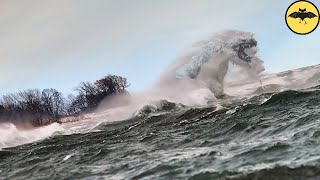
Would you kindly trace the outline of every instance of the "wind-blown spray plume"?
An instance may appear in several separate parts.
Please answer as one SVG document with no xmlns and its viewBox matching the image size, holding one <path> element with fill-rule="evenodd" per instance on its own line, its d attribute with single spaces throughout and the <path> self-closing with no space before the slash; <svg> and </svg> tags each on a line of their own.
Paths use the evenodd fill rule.
<svg viewBox="0 0 320 180">
<path fill-rule="evenodd" d="M 264 71 L 263 62 L 256 56 L 257 50 L 257 42 L 252 33 L 234 30 L 228 30 L 216 34 L 206 40 L 196 43 L 193 47 L 192 51 L 173 62 L 160 78 L 156 85 L 157 88 L 173 86 L 180 88 L 190 87 L 194 87 L 195 84 L 209 88 L 212 93 L 218 98 L 225 96 L 224 91 L 224 80 L 229 68 L 229 64 L 233 64 L 241 67 L 241 71 L 237 71 L 240 73 L 246 71 L 249 78 L 254 77 Z M 189 84 L 194 84 L 193 86 Z"/>
</svg>

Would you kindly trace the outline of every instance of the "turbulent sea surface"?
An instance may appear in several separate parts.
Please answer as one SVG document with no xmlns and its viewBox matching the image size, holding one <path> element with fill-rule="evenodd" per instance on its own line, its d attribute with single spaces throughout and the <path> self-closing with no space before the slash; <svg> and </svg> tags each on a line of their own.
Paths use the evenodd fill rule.
<svg viewBox="0 0 320 180">
<path fill-rule="evenodd" d="M 44 140 L 9 148 L 1 149 L 0 154 L 0 179 L 196 179 L 316 179 L 320 179 L 320 85 L 312 88 L 297 91 L 291 90 L 274 93 L 267 93 L 253 97 L 240 99 L 232 98 L 221 101 L 221 106 L 191 107 L 162 100 L 155 106 L 146 106 L 137 113 L 134 117 L 127 120 L 110 123 L 103 123 L 88 132 L 67 135 L 57 134 Z"/>
</svg>

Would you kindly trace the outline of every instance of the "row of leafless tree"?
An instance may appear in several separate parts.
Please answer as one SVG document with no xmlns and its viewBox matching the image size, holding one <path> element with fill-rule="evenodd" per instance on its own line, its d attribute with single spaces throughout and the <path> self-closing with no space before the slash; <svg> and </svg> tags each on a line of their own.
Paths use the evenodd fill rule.
<svg viewBox="0 0 320 180">
<path fill-rule="evenodd" d="M 0 122 L 12 122 L 14 123 L 29 122 L 36 126 L 46 125 L 54 122 L 58 122 L 60 118 L 67 116 L 72 116 L 90 112 L 94 110 L 104 98 L 118 94 L 127 93 L 126 89 L 129 85 L 126 78 L 120 76 L 108 75 L 103 78 L 98 80 L 93 83 L 87 82 L 81 82 L 79 86 L 75 90 L 79 93 L 75 96 L 69 96 L 69 98 L 65 98 L 62 93 L 54 89 L 45 89 L 41 91 L 37 89 L 26 90 L 15 93 L 4 95 L 0 100 Z"/>
<path fill-rule="evenodd" d="M 79 86 L 75 89 L 78 93 L 77 97 L 72 98 L 71 104 L 69 105 L 68 112 L 72 114 L 75 114 L 85 112 L 89 112 L 95 109 L 99 104 L 102 100 L 109 96 L 111 96 L 123 93 L 127 93 L 126 89 L 129 85 L 126 78 L 119 76 L 111 75 L 107 76 L 92 83 L 90 82 L 81 82 Z"/>
</svg>

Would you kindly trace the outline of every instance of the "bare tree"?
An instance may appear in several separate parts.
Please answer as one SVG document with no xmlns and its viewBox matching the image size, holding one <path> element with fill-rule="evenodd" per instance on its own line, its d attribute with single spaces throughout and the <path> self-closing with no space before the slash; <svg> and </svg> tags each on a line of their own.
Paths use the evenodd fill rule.
<svg viewBox="0 0 320 180">
<path fill-rule="evenodd" d="M 124 91 L 130 85 L 127 83 L 127 79 L 123 77 L 114 75 L 108 75 L 103 78 L 96 81 L 95 84 L 96 85 L 99 92 L 106 92 L 110 94 L 116 93 L 120 93 Z"/>
<path fill-rule="evenodd" d="M 54 89 L 45 89 L 41 91 L 37 89 L 31 89 L 5 95 L 0 100 L 0 120 L 13 121 L 31 121 L 35 126 L 45 125 L 54 122 L 58 122 L 59 119 L 67 115 L 75 115 L 92 111 L 100 104 L 102 100 L 109 96 L 122 93 L 127 93 L 126 89 L 129 85 L 126 78 L 120 76 L 108 75 L 103 78 L 98 80 L 94 83 L 88 82 L 81 82 L 80 84 L 76 89 L 78 95 L 74 96 L 70 96 L 66 100 L 60 92 Z"/>
<path fill-rule="evenodd" d="M 42 99 L 42 107 L 43 107 L 45 112 L 55 119 L 56 119 L 60 118 L 58 117 L 65 114 L 66 113 L 65 108 L 65 98 L 63 98 L 63 94 L 54 89 L 44 89 L 42 92 L 41 101 Z"/>
<path fill-rule="evenodd" d="M 78 91 L 78 96 L 74 98 L 68 109 L 68 113 L 74 112 L 72 113 L 78 112 L 76 113 L 83 112 L 89 112 L 96 108 L 104 98 L 117 94 L 121 93 L 126 92 L 125 89 L 130 85 L 127 83 L 127 79 L 120 76 L 110 75 L 108 75 L 103 78 L 98 80 L 93 84 L 89 82 L 81 82 L 79 86 L 76 89 L 77 93 Z"/>
</svg>

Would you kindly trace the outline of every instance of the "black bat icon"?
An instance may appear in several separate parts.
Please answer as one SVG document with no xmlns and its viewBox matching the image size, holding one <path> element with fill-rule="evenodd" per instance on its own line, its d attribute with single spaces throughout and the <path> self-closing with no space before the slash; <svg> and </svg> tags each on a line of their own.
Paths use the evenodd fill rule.
<svg viewBox="0 0 320 180">
<path fill-rule="evenodd" d="M 300 24 L 302 20 L 303 22 L 304 20 L 305 24 L 307 24 L 305 20 L 305 18 L 311 18 L 309 19 L 317 17 L 317 15 L 311 12 L 306 12 L 306 8 L 304 9 L 300 9 L 300 7 L 298 12 L 294 12 L 292 13 L 287 17 L 296 18 L 294 19 L 299 18 L 300 18 L 300 22 L 299 22 Z"/>
</svg>

